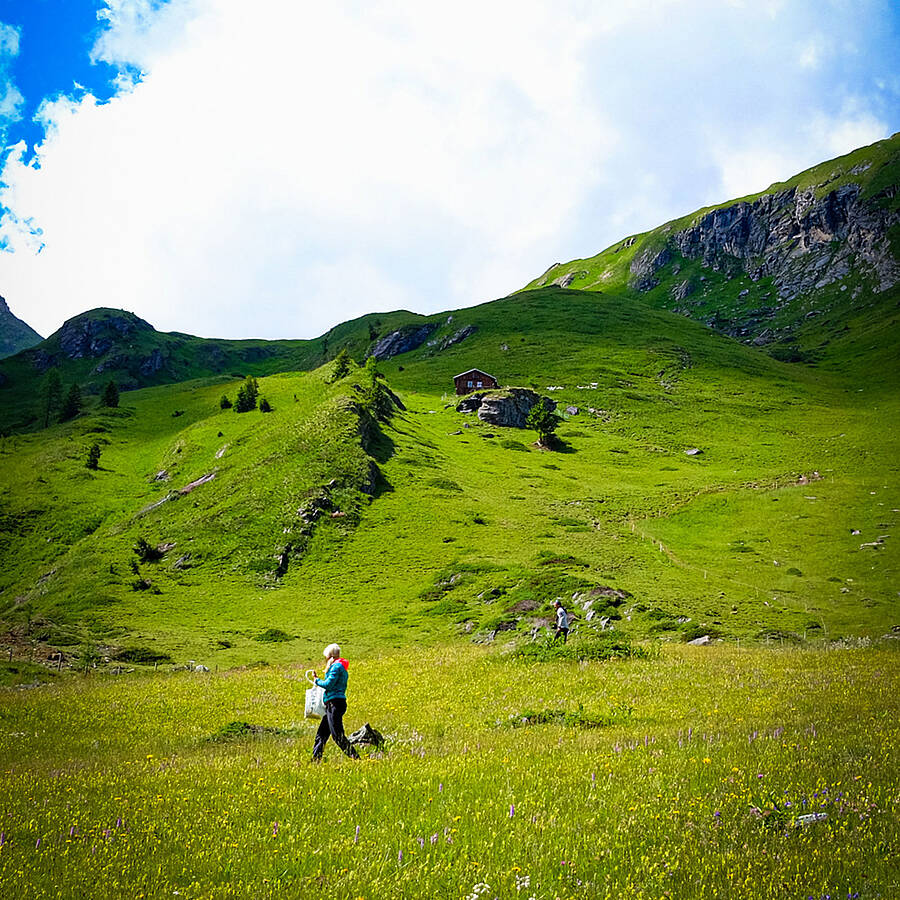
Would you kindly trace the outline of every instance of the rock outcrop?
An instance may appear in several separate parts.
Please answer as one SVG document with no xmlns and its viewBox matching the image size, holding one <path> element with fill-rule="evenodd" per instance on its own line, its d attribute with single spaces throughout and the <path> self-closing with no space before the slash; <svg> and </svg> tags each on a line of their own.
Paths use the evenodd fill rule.
<svg viewBox="0 0 900 900">
<path fill-rule="evenodd" d="M 117 313 L 111 311 L 103 315 L 81 315 L 66 321 L 57 334 L 58 344 L 65 357 L 72 360 L 90 358 L 98 358 L 104 355 L 124 338 L 130 337 L 141 331 L 154 331 L 151 325 L 133 314 L 124 312 Z"/>
<path fill-rule="evenodd" d="M 522 428 L 527 427 L 527 417 L 533 407 L 541 399 L 538 394 L 528 389 L 520 388 L 511 388 L 496 392 L 484 392 L 472 394 L 462 399 L 457 406 L 457 410 L 464 413 L 475 412 L 480 420 L 495 426 Z"/>
<path fill-rule="evenodd" d="M 422 345 L 437 328 L 437 323 L 426 323 L 419 326 L 406 326 L 391 333 L 379 339 L 370 350 L 369 355 L 379 360 L 385 360 L 417 348 Z"/>
<path fill-rule="evenodd" d="M 674 235 L 672 241 L 684 258 L 702 260 L 704 266 L 720 271 L 736 263 L 754 282 L 767 275 L 773 278 L 780 299 L 787 300 L 838 281 L 854 267 L 872 279 L 874 290 L 881 292 L 900 282 L 900 266 L 891 251 L 887 233 L 890 227 L 900 222 L 900 213 L 880 204 L 881 196 L 863 202 L 859 185 L 850 183 L 820 197 L 812 189 L 799 191 L 795 188 L 763 196 L 750 203 L 741 202 L 706 213 L 691 227 Z"/>
<path fill-rule="evenodd" d="M 866 198 L 859 185 L 851 182 L 822 195 L 813 188 L 802 190 L 791 188 L 715 209 L 699 217 L 688 227 L 672 233 L 658 232 L 634 256 L 629 269 L 629 287 L 643 294 L 669 280 L 668 294 L 678 304 L 694 294 L 699 284 L 687 278 L 675 279 L 681 269 L 677 259 L 699 260 L 703 267 L 730 278 L 747 277 L 753 282 L 771 278 L 772 290 L 752 297 L 747 287 L 734 296 L 742 310 L 736 315 L 715 313 L 705 321 L 710 327 L 761 346 L 786 337 L 795 326 L 820 312 L 798 302 L 855 273 L 876 294 L 900 284 L 900 263 L 893 252 L 889 232 L 900 223 L 900 212 L 889 203 L 897 191 L 894 185 Z M 689 305 L 676 311 L 692 315 Z"/>
</svg>

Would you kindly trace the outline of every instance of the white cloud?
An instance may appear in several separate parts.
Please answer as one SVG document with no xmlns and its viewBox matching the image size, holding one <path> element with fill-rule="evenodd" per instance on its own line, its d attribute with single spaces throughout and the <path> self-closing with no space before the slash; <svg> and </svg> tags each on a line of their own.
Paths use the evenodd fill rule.
<svg viewBox="0 0 900 900">
<path fill-rule="evenodd" d="M 5 124 L 19 119 L 21 115 L 20 109 L 24 99 L 22 95 L 13 82 L 8 70 L 10 61 L 18 55 L 20 34 L 18 29 L 0 22 L 0 140 L 5 137 Z M 0 152 L 4 148 L 0 144 Z"/>
<path fill-rule="evenodd" d="M 813 108 L 806 127 L 775 137 L 790 117 L 790 95 L 760 127 L 768 146 L 734 125 L 748 114 L 735 105 L 753 101 L 753 66 L 774 64 L 791 40 L 769 47 L 763 39 L 786 28 L 781 5 L 648 0 L 627 4 L 531 0 L 423 5 L 418 2 L 285 3 L 278 0 L 176 0 L 160 9 L 150 0 L 107 0 L 109 29 L 98 40 L 93 56 L 121 67 L 127 89 L 105 105 L 88 96 L 45 103 L 41 113 L 49 129 L 35 170 L 14 153 L 0 179 L 8 185 L 0 200 L 17 214 L 0 225 L 16 252 L 0 255 L 0 285 L 23 319 L 48 334 L 66 317 L 96 305 L 125 306 L 161 327 L 217 336 L 311 336 L 363 311 L 404 307 L 427 311 L 475 303 L 514 291 L 555 260 L 593 253 L 619 237 L 711 201 L 757 189 L 750 182 L 777 168 L 772 180 L 790 175 L 799 144 L 822 159 L 837 145 L 884 128 L 863 105 L 841 117 Z M 779 69 L 769 90 L 786 91 Z M 135 67 L 146 74 L 136 82 L 128 76 Z"/>
</svg>

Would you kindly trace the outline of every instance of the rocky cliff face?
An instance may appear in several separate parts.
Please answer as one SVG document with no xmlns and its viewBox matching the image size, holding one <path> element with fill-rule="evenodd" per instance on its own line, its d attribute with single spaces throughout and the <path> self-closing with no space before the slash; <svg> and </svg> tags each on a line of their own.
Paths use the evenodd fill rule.
<svg viewBox="0 0 900 900">
<path fill-rule="evenodd" d="M 150 332 L 154 330 L 150 324 L 134 315 L 123 311 L 121 314 L 109 314 L 102 317 L 78 316 L 65 322 L 57 334 L 60 350 L 70 360 L 101 357 L 123 341 L 142 331 Z"/>
<path fill-rule="evenodd" d="M 900 265 L 892 254 L 888 230 L 900 222 L 900 212 L 881 205 L 881 201 L 893 198 L 896 186 L 865 202 L 861 201 L 859 185 L 849 184 L 819 198 L 813 190 L 799 191 L 794 188 L 774 194 L 766 194 L 751 203 L 739 203 L 713 211 L 702 217 L 696 225 L 674 235 L 670 241 L 686 259 L 702 259 L 703 265 L 718 271 L 737 265 L 755 281 L 771 275 L 780 300 L 784 301 L 833 283 L 845 277 L 853 267 L 871 280 L 873 289 L 879 293 L 900 282 Z M 665 250 L 650 261 L 649 269 L 667 262 Z"/>
<path fill-rule="evenodd" d="M 41 336 L 23 321 L 15 316 L 10 310 L 5 299 L 0 296 L 0 358 L 5 358 L 36 345 L 42 340 Z"/>
</svg>

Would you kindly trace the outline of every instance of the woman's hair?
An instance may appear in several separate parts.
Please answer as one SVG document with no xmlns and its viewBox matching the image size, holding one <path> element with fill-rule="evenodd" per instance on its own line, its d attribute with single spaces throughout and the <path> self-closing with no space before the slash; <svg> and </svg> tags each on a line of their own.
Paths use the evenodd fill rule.
<svg viewBox="0 0 900 900">
<path fill-rule="evenodd" d="M 323 655 L 326 659 L 337 658 L 339 657 L 341 652 L 340 647 L 336 643 L 332 643 L 327 646 L 323 651 Z"/>
</svg>

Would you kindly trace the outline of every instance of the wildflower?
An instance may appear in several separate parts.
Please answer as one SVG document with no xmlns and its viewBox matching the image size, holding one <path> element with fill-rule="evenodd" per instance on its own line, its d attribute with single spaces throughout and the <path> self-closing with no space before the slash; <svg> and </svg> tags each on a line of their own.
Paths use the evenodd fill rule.
<svg viewBox="0 0 900 900">
<path fill-rule="evenodd" d="M 711 758 L 707 757 L 704 757 L 703 759 L 703 763 L 706 764 L 710 764 L 711 762 Z"/>
<path fill-rule="evenodd" d="M 35 848 L 36 850 L 40 847 L 41 843 L 41 838 L 39 837 L 36 841 Z"/>
<path fill-rule="evenodd" d="M 438 833 L 435 833 L 431 835 L 430 841 L 432 845 L 436 843 L 438 839 Z"/>
<path fill-rule="evenodd" d="M 357 844 L 359 839 L 360 826 L 358 825 L 357 824 L 355 831 L 354 843 Z"/>
<path fill-rule="evenodd" d="M 274 822 L 272 835 L 273 837 L 277 836 L 278 831 L 279 827 L 278 821 Z"/>
<path fill-rule="evenodd" d="M 515 809 L 514 804 L 511 804 L 510 807 L 509 813 L 509 817 L 512 818 L 514 817 Z"/>
<path fill-rule="evenodd" d="M 398 851 L 398 864 L 402 863 L 403 857 L 403 853 L 402 849 Z"/>
</svg>

